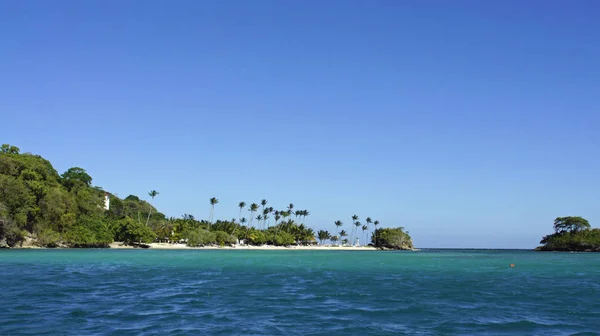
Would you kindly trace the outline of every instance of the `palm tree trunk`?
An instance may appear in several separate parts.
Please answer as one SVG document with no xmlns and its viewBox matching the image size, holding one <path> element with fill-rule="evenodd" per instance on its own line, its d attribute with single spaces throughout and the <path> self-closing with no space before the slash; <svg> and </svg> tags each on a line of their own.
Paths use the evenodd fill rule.
<svg viewBox="0 0 600 336">
<path fill-rule="evenodd" d="M 151 213 L 152 209 L 150 209 L 147 219 L 146 226 L 148 226 Z"/>
</svg>

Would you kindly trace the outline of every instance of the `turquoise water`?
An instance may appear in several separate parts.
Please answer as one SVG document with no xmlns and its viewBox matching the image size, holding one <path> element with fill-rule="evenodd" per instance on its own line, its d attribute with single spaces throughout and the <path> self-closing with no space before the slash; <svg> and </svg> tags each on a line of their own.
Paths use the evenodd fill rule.
<svg viewBox="0 0 600 336">
<path fill-rule="evenodd" d="M 600 254 L 546 253 L 523 251 L 437 250 L 410 252 L 183 250 L 8 250 L 0 251 L 0 335 L 403 335 L 596 335 L 600 328 Z"/>
</svg>

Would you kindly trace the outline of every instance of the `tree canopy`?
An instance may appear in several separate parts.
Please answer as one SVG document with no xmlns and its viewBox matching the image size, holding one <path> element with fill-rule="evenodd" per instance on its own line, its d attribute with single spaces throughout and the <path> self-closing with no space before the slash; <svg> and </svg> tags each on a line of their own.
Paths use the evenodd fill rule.
<svg viewBox="0 0 600 336">
<path fill-rule="evenodd" d="M 555 232 L 576 232 L 584 230 L 590 229 L 591 227 L 589 223 L 585 218 L 579 217 L 570 216 L 568 217 L 559 217 L 554 220 L 554 228 Z"/>
<path fill-rule="evenodd" d="M 396 228 L 379 228 L 375 230 L 371 238 L 371 242 L 375 247 L 389 249 L 414 249 L 413 244 L 410 235 L 406 232 L 400 227 Z"/>
<path fill-rule="evenodd" d="M 600 229 L 596 228 L 592 229 L 590 223 L 584 218 L 576 216 L 571 216 L 567 217 L 559 217 L 555 219 L 553 226 L 555 233 L 544 236 L 540 242 L 541 245 L 535 250 L 546 251 L 593 251 L 600 252 Z"/>
</svg>

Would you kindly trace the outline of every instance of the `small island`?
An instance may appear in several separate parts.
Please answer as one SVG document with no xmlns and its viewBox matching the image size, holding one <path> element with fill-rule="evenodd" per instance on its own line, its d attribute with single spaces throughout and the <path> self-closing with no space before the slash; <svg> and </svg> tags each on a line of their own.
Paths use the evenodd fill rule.
<svg viewBox="0 0 600 336">
<path fill-rule="evenodd" d="M 588 221 L 582 217 L 574 216 L 567 217 L 559 217 L 555 219 L 553 226 L 555 233 L 544 236 L 540 242 L 541 245 L 534 250 L 541 251 L 563 251 L 586 252 L 600 252 L 600 229 L 596 228 L 592 228 Z"/>
<path fill-rule="evenodd" d="M 357 215 L 347 216 L 352 221 L 345 225 L 340 219 L 332 223 L 332 234 L 327 230 L 315 231 L 305 224 L 310 212 L 304 209 L 298 209 L 291 203 L 278 210 L 270 207 L 266 198 L 254 203 L 241 202 L 233 205 L 238 218 L 214 220 L 219 201 L 215 196 L 207 201 L 208 218 L 199 220 L 189 213 L 177 218 L 164 216 L 151 203 L 160 193 L 152 189 L 148 194 L 148 202 L 134 195 L 121 198 L 92 184 L 92 177 L 81 167 L 72 167 L 60 175 L 49 161 L 38 155 L 20 152 L 18 147 L 5 144 L 0 147 L 0 247 L 93 248 L 267 248 L 387 250 L 414 250 L 410 234 L 402 228 L 382 228 L 379 221 L 366 217 L 362 223 Z"/>
</svg>

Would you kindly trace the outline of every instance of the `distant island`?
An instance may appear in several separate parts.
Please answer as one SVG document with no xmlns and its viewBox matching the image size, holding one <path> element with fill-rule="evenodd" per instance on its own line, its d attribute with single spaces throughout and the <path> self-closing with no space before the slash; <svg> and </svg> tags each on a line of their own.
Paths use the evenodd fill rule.
<svg viewBox="0 0 600 336">
<path fill-rule="evenodd" d="M 566 251 L 589 252 L 600 252 L 600 229 L 596 228 L 592 229 L 588 221 L 582 217 L 571 216 L 567 217 L 559 217 L 555 219 L 553 226 L 555 233 L 544 236 L 540 242 L 542 245 L 536 248 L 537 251 Z"/>
<path fill-rule="evenodd" d="M 410 250 L 414 249 L 410 234 L 402 228 L 379 228 L 379 221 L 366 217 L 363 224 L 357 215 L 349 216 L 348 234 L 341 220 L 335 221 L 334 234 L 326 230 L 315 231 L 303 223 L 310 214 L 309 210 L 297 209 L 292 202 L 279 211 L 269 206 L 266 199 L 253 203 L 239 202 L 239 217 L 228 220 L 213 220 L 219 201 L 215 196 L 208 201 L 209 219 L 198 220 L 188 213 L 179 218 L 167 217 L 156 209 L 151 203 L 131 194 L 123 199 L 97 186 L 92 186 L 92 177 L 81 167 L 71 167 L 60 176 L 49 161 L 38 155 L 20 152 L 18 147 L 5 144 L 0 147 L 0 247 L 61 247 L 66 248 L 147 247 L 157 246 L 166 247 L 260 247 L 349 248 Z M 151 201 L 160 194 L 152 189 L 148 194 Z"/>
</svg>

